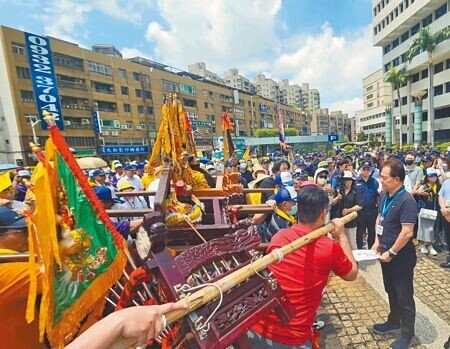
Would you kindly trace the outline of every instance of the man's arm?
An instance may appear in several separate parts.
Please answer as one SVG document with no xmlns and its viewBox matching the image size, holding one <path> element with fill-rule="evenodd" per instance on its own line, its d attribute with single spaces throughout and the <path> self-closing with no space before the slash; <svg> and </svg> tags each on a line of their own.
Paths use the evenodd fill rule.
<svg viewBox="0 0 450 349">
<path fill-rule="evenodd" d="M 336 239 L 343 251 L 346 256 L 350 261 L 352 265 L 350 272 L 343 276 L 340 277 L 347 281 L 353 281 L 357 278 L 358 270 L 357 263 L 353 255 L 351 247 L 345 234 L 343 219 L 337 218 L 331 221 L 334 225 L 334 229 L 330 232 Z"/>
<path fill-rule="evenodd" d="M 379 234 L 375 233 L 375 241 L 371 248 L 371 250 L 376 251 L 374 252 L 378 253 L 380 252 L 379 248 L 380 246 L 379 242 L 378 235 Z M 379 224 L 380 220 L 380 215 L 379 213 L 376 219 L 375 226 L 376 228 Z"/>
</svg>

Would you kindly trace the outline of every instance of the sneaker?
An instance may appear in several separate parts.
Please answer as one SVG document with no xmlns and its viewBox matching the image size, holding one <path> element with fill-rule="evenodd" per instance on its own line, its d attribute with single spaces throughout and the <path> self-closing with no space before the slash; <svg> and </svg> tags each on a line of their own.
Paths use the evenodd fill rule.
<svg viewBox="0 0 450 349">
<path fill-rule="evenodd" d="M 384 323 L 380 324 L 374 324 L 372 328 L 374 333 L 382 335 L 391 334 L 401 335 L 400 334 L 401 332 L 399 324 L 398 326 L 395 326 L 387 322 Z"/>
<path fill-rule="evenodd" d="M 390 345 L 389 349 L 408 349 L 410 344 L 411 344 L 411 339 L 404 337 L 400 337 L 400 338 L 396 340 Z"/>
<path fill-rule="evenodd" d="M 425 244 L 421 244 L 420 248 L 420 252 L 423 254 L 428 254 L 429 251 L 428 250 Z"/>
<path fill-rule="evenodd" d="M 436 250 L 434 249 L 432 245 L 429 245 L 428 248 L 428 253 L 432 256 L 436 256 L 438 254 Z"/>
<path fill-rule="evenodd" d="M 317 320 L 313 323 L 312 328 L 312 329 L 317 331 L 318 330 L 322 330 L 325 326 L 325 322 L 320 320 Z"/>
</svg>

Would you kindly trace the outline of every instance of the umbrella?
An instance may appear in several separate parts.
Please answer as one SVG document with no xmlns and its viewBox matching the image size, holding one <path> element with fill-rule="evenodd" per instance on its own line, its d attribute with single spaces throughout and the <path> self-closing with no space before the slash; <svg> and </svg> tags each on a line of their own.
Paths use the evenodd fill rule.
<svg viewBox="0 0 450 349">
<path fill-rule="evenodd" d="M 22 166 L 18 166 L 14 164 L 0 164 L 0 171 L 2 171 L 18 168 Z"/>
<path fill-rule="evenodd" d="M 97 157 L 84 157 L 82 158 L 78 158 L 77 161 L 81 169 L 93 169 L 107 167 L 107 163 L 102 159 Z"/>
</svg>

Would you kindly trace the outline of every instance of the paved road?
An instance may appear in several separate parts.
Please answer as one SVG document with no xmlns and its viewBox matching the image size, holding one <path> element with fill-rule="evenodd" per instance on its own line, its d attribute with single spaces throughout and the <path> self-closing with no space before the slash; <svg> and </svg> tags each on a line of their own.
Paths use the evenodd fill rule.
<svg viewBox="0 0 450 349">
<path fill-rule="evenodd" d="M 355 282 L 346 282 L 335 276 L 330 278 L 318 318 L 326 322 L 326 326 L 322 332 L 321 348 L 331 349 L 370 348 L 387 349 L 395 337 L 386 337 L 377 335 L 371 332 L 371 326 L 375 323 L 384 322 L 388 314 L 387 296 L 384 290 L 381 275 L 381 269 L 377 262 L 365 262 L 360 264 L 360 272 L 358 278 Z M 441 252 L 437 257 L 429 257 L 418 254 L 418 262 L 415 271 L 415 277 L 414 282 L 417 313 L 416 322 L 416 336 L 412 348 L 431 348 L 442 349 L 450 334 L 450 270 L 439 267 L 439 263 L 445 260 L 446 254 Z"/>
</svg>

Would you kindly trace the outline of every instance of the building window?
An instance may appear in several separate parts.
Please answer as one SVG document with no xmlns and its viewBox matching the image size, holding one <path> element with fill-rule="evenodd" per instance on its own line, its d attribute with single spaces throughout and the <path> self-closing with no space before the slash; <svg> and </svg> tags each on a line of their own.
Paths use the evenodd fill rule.
<svg viewBox="0 0 450 349">
<path fill-rule="evenodd" d="M 31 79 L 31 76 L 29 68 L 25 67 L 16 67 L 16 70 L 18 78 L 23 79 Z"/>
<path fill-rule="evenodd" d="M 163 90 L 167 90 L 175 92 L 179 92 L 179 84 L 175 82 L 170 81 L 162 79 L 161 82 L 162 88 Z"/>
<path fill-rule="evenodd" d="M 445 85 L 445 93 L 450 93 L 450 82 L 446 82 Z"/>
<path fill-rule="evenodd" d="M 126 103 L 124 103 L 123 106 L 123 111 L 126 112 L 131 112 L 131 108 L 130 104 Z"/>
<path fill-rule="evenodd" d="M 59 53 L 53 52 L 53 56 L 54 64 L 60 66 L 77 70 L 83 71 L 84 69 L 84 60 L 79 58 Z"/>
<path fill-rule="evenodd" d="M 400 63 L 400 57 L 396 57 L 392 62 L 393 67 L 394 66 L 398 66 Z"/>
<path fill-rule="evenodd" d="M 435 19 L 437 19 L 444 15 L 447 11 L 447 3 L 445 3 L 445 4 L 438 8 L 435 12 Z"/>
<path fill-rule="evenodd" d="M 126 70 L 121 68 L 118 69 L 119 75 L 120 77 L 126 79 Z"/>
<path fill-rule="evenodd" d="M 371 94 L 366 97 L 368 99 L 369 99 L 373 98 L 373 94 Z"/>
<path fill-rule="evenodd" d="M 103 101 L 94 101 L 97 103 L 99 112 L 100 111 L 109 112 L 116 112 L 117 108 L 116 107 L 116 103 Z"/>
<path fill-rule="evenodd" d="M 151 93 L 150 91 L 143 90 L 142 93 L 144 99 L 150 99 L 152 98 Z"/>
<path fill-rule="evenodd" d="M 135 89 L 135 96 L 139 98 L 142 98 L 142 90 L 140 89 Z"/>
<path fill-rule="evenodd" d="M 103 64 L 91 61 L 88 61 L 89 71 L 111 76 L 112 74 L 112 67 L 108 65 Z"/>
<path fill-rule="evenodd" d="M 195 100 L 183 98 L 182 101 L 183 101 L 183 105 L 186 107 L 191 107 L 196 108 L 197 106 L 197 101 Z"/>
<path fill-rule="evenodd" d="M 137 106 L 138 112 L 138 113 L 143 114 L 144 112 L 144 106 L 140 105 Z"/>
<path fill-rule="evenodd" d="M 421 75 L 421 79 L 424 79 L 428 77 L 428 69 L 424 69 L 423 71 L 422 69 Z"/>
<path fill-rule="evenodd" d="M 153 107 L 151 106 L 147 106 L 147 113 L 148 115 L 152 115 L 153 113 Z"/>
<path fill-rule="evenodd" d="M 131 73 L 133 74 L 133 80 L 140 81 L 140 74 L 136 72 Z"/>
<path fill-rule="evenodd" d="M 383 50 L 385 55 L 386 54 L 391 50 L 391 45 L 389 44 L 385 46 L 384 46 Z"/>
<path fill-rule="evenodd" d="M 196 90 L 195 87 L 183 84 L 180 84 L 180 92 L 186 93 L 194 95 L 196 94 Z"/>
<path fill-rule="evenodd" d="M 409 0 L 405 0 L 405 8 L 408 8 L 409 6 Z"/>
<path fill-rule="evenodd" d="M 418 23 L 412 27 L 411 30 L 411 36 L 412 36 L 417 33 L 420 29 L 420 23 Z"/>
<path fill-rule="evenodd" d="M 12 50 L 14 54 L 23 55 L 24 57 L 25 53 L 25 45 L 16 42 L 12 42 L 11 45 Z"/>
<path fill-rule="evenodd" d="M 406 105 L 407 103 L 407 96 L 403 96 L 401 99 L 401 103 L 402 105 Z"/>
<path fill-rule="evenodd" d="M 436 74 L 442 72 L 444 69 L 444 62 L 441 62 L 435 65 L 434 66 L 434 73 Z"/>
<path fill-rule="evenodd" d="M 392 43 L 392 47 L 394 48 L 398 46 L 399 44 L 399 38 L 395 39 Z"/>
<path fill-rule="evenodd" d="M 21 100 L 24 102 L 35 102 L 34 95 L 33 91 L 20 90 Z"/>
<path fill-rule="evenodd" d="M 409 31 L 407 31 L 401 35 L 401 42 L 405 42 L 409 37 Z"/>
<path fill-rule="evenodd" d="M 442 95 L 444 93 L 443 89 L 443 85 L 441 84 L 442 85 L 435 86 L 434 89 L 434 96 Z"/>
<path fill-rule="evenodd" d="M 422 22 L 422 27 L 425 27 L 432 23 L 433 19 L 432 14 L 430 14 L 430 15 L 423 19 Z"/>
<path fill-rule="evenodd" d="M 94 81 L 91 81 L 91 85 L 93 89 L 97 92 L 110 94 L 114 94 L 114 86 L 110 84 L 103 83 Z"/>
<path fill-rule="evenodd" d="M 121 94 L 123 95 L 127 95 L 129 94 L 129 90 L 128 87 L 125 86 L 121 86 Z"/>
</svg>

